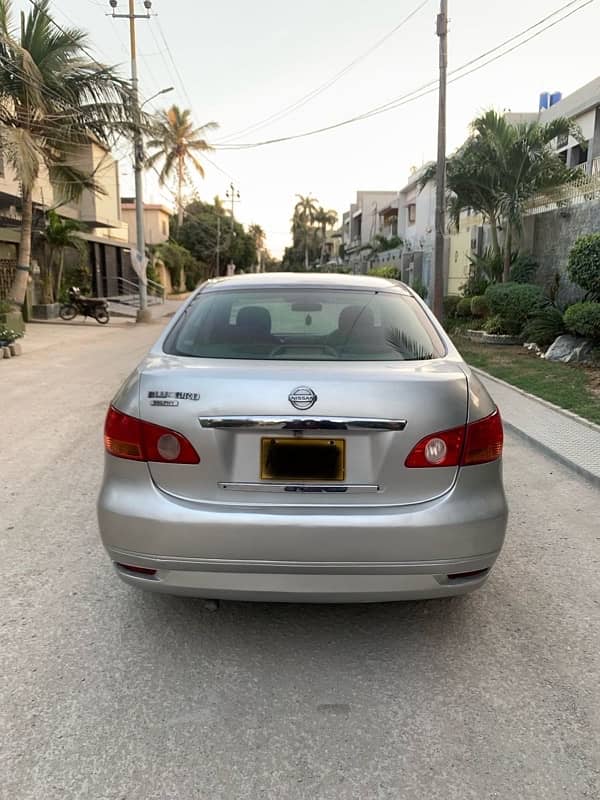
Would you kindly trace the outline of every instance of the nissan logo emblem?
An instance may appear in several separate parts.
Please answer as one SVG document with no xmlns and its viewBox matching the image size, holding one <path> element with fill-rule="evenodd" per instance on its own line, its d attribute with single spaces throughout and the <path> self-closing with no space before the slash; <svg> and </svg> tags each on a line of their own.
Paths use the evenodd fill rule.
<svg viewBox="0 0 600 800">
<path fill-rule="evenodd" d="M 305 411 L 313 407 L 318 398 L 314 391 L 310 387 L 302 386 L 293 390 L 288 397 L 289 401 L 296 409 Z"/>
</svg>

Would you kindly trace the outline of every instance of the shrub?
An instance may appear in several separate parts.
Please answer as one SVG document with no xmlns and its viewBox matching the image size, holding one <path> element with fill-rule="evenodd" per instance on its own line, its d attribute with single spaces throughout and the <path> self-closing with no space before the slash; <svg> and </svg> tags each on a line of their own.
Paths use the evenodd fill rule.
<svg viewBox="0 0 600 800">
<path fill-rule="evenodd" d="M 472 316 L 479 318 L 486 318 L 489 314 L 489 310 L 490 312 L 488 301 L 484 295 L 480 295 L 472 298 L 470 307 Z"/>
<path fill-rule="evenodd" d="M 369 275 L 393 280 L 399 280 L 399 273 L 397 268 L 392 265 L 384 265 L 382 266 L 373 268 L 369 271 Z"/>
<path fill-rule="evenodd" d="M 592 302 L 582 302 L 569 307 L 565 313 L 564 320 L 567 329 L 572 333 L 598 341 L 600 341 L 600 303 Z"/>
<path fill-rule="evenodd" d="M 488 320 L 483 324 L 483 329 L 486 333 L 498 335 L 505 335 L 516 336 L 520 334 L 522 325 L 513 321 L 504 319 L 499 315 L 495 315 L 488 318 Z"/>
<path fill-rule="evenodd" d="M 469 318 L 471 315 L 471 297 L 465 297 L 460 299 L 457 305 L 456 310 L 456 316 L 460 318 Z"/>
<path fill-rule="evenodd" d="M 11 312 L 13 309 L 9 301 L 5 300 L 0 300 L 0 315 L 6 314 Z"/>
<path fill-rule="evenodd" d="M 92 294 L 92 275 L 91 270 L 85 263 L 80 263 L 75 265 L 66 265 L 65 267 L 60 296 L 60 302 L 69 302 L 68 289 L 73 286 L 80 288 L 82 295 L 86 296 Z"/>
<path fill-rule="evenodd" d="M 23 333 L 19 332 L 0 324 L 0 342 L 6 343 L 8 344 L 13 343 L 17 339 L 23 336 Z"/>
<path fill-rule="evenodd" d="M 600 232 L 579 238 L 571 250 L 569 257 L 567 271 L 569 278 L 586 292 L 586 298 L 593 300 L 600 300 Z"/>
<path fill-rule="evenodd" d="M 500 254 L 496 254 L 488 247 L 482 255 L 477 255 L 469 256 L 470 267 L 469 270 L 469 276 L 465 284 L 459 288 L 465 296 L 474 296 L 483 295 L 489 285 L 497 282 L 502 279 L 503 269 L 503 259 Z"/>
<path fill-rule="evenodd" d="M 525 254 L 517 256 L 510 270 L 510 281 L 515 283 L 526 284 L 531 283 L 537 272 L 539 264 L 532 256 Z"/>
<path fill-rule="evenodd" d="M 527 322 L 523 330 L 523 337 L 526 342 L 533 342 L 542 347 L 551 345 L 557 337 L 565 333 L 566 329 L 562 314 L 557 308 L 549 306 L 535 313 Z"/>
<path fill-rule="evenodd" d="M 415 280 L 413 283 L 412 288 L 423 300 L 427 299 L 429 292 L 428 288 L 423 282 L 419 280 Z"/>
<path fill-rule="evenodd" d="M 532 284 L 505 283 L 490 286 L 486 291 L 485 296 L 488 302 L 491 313 L 500 317 L 514 328 L 522 329 L 528 317 L 539 309 L 543 302 L 543 292 L 541 288 Z"/>
<path fill-rule="evenodd" d="M 452 295 L 444 297 L 443 301 L 444 319 L 452 319 L 456 317 L 457 307 L 459 303 L 462 298 L 456 295 Z"/>
</svg>

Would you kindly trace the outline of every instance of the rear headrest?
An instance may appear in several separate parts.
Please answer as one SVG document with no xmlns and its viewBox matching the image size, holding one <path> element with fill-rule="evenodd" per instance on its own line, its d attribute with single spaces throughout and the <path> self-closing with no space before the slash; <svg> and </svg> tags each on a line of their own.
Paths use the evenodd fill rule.
<svg viewBox="0 0 600 800">
<path fill-rule="evenodd" d="M 269 334 L 271 330 L 271 317 L 269 311 L 262 307 L 252 306 L 242 308 L 238 311 L 236 324 L 238 328 L 243 328 L 248 331 L 254 333 L 260 333 Z"/>
<path fill-rule="evenodd" d="M 342 332 L 348 334 L 353 330 L 362 329 L 366 327 L 373 327 L 375 322 L 373 311 L 367 306 L 354 305 L 345 307 L 340 313 L 338 323 L 338 329 Z"/>
</svg>

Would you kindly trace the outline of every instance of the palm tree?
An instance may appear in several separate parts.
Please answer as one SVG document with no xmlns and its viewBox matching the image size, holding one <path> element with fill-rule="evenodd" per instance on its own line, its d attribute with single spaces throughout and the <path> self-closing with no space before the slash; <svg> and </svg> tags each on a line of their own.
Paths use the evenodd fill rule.
<svg viewBox="0 0 600 800">
<path fill-rule="evenodd" d="M 580 139 L 581 133 L 577 125 L 562 116 L 545 125 L 537 121 L 515 125 L 509 124 L 504 116 L 493 111 L 489 111 L 474 121 L 474 129 L 487 145 L 491 156 L 498 202 L 498 212 L 504 228 L 504 259 L 503 280 L 508 282 L 512 263 L 514 234 L 521 234 L 527 202 L 535 196 L 580 177 L 579 171 L 567 168 L 550 144 L 559 136 L 572 135 Z"/>
<path fill-rule="evenodd" d="M 310 195 L 304 196 L 297 194 L 298 200 L 294 209 L 293 225 L 294 231 L 300 233 L 304 242 L 304 262 L 305 270 L 309 269 L 309 251 L 312 229 L 318 211 L 317 206 L 317 200 Z"/>
<path fill-rule="evenodd" d="M 184 213 L 183 202 L 183 188 L 188 179 L 187 168 L 189 163 L 200 176 L 204 177 L 204 168 L 195 153 L 210 151 L 214 149 L 206 140 L 205 135 L 208 131 L 218 128 L 218 123 L 210 122 L 198 127 L 194 127 L 189 108 L 182 110 L 174 104 L 170 109 L 160 112 L 155 118 L 150 130 L 149 148 L 156 151 L 147 159 L 147 167 L 152 168 L 162 161 L 162 167 L 158 177 L 162 186 L 175 174 L 177 179 L 178 226 L 182 226 Z"/>
<path fill-rule="evenodd" d="M 78 156 L 82 147 L 95 140 L 108 147 L 116 131 L 132 130 L 132 109 L 130 85 L 117 77 L 113 70 L 90 59 L 87 54 L 87 35 L 78 28 L 59 28 L 53 24 L 48 0 L 39 0 L 27 15 L 22 13 L 20 31 L 13 27 L 11 0 L 0 0 L 0 145 L 7 163 L 13 170 L 22 188 L 22 214 L 18 268 L 9 296 L 12 304 L 18 307 L 23 305 L 30 270 L 33 209 L 33 195 L 41 170 L 46 169 L 58 201 L 75 200 L 85 188 L 97 193 L 102 192 L 93 175 L 78 167 Z"/>
<path fill-rule="evenodd" d="M 265 246 L 266 234 L 263 228 L 258 224 L 251 224 L 248 229 L 248 233 L 253 240 L 255 245 L 258 263 L 258 268 L 260 272 L 262 258 L 262 254 Z"/>
<path fill-rule="evenodd" d="M 522 221 L 528 200 L 540 193 L 562 185 L 580 176 L 580 172 L 567 168 L 550 145 L 560 135 L 572 135 L 579 139 L 582 135 L 576 124 L 563 117 L 546 124 L 537 121 L 512 125 L 505 116 L 489 110 L 473 121 L 471 135 L 464 145 L 447 161 L 447 181 L 449 193 L 449 212 L 457 225 L 461 212 L 470 209 L 482 214 L 490 226 L 493 254 L 503 260 L 503 280 L 508 280 L 512 261 L 514 236 L 522 231 Z M 425 172 L 420 182 L 422 186 L 435 177 L 435 164 Z M 504 242 L 501 248 L 498 233 L 501 228 L 504 232 Z"/>
<path fill-rule="evenodd" d="M 314 220 L 321 227 L 321 264 L 325 263 L 327 230 L 329 227 L 333 228 L 336 224 L 338 220 L 338 215 L 336 211 L 331 209 L 327 210 L 320 206 L 317 210 Z"/>
<path fill-rule="evenodd" d="M 53 303 L 60 295 L 64 265 L 65 250 L 70 249 L 83 251 L 83 240 L 78 236 L 81 226 L 77 220 L 61 218 L 53 209 L 48 212 L 46 227 L 42 237 L 47 244 L 48 258 L 47 262 L 42 271 L 44 303 Z"/>
</svg>

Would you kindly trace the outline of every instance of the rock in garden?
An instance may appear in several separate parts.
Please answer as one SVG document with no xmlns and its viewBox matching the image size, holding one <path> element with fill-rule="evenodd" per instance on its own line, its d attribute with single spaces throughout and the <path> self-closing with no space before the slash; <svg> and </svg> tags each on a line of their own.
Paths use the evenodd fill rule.
<svg viewBox="0 0 600 800">
<path fill-rule="evenodd" d="M 591 341 L 570 335 L 560 335 L 546 352 L 544 358 L 550 361 L 555 361 L 565 363 L 575 363 L 584 362 L 590 360 L 593 348 Z"/>
<path fill-rule="evenodd" d="M 0 352 L 2 356 L 2 358 L 11 358 L 11 354 L 10 350 L 8 346 L 3 346 L 5 347 L 2 347 Z"/>
<path fill-rule="evenodd" d="M 11 356 L 18 356 L 22 354 L 22 347 L 20 343 L 14 342 L 9 345 L 9 349 L 11 354 Z"/>
</svg>

